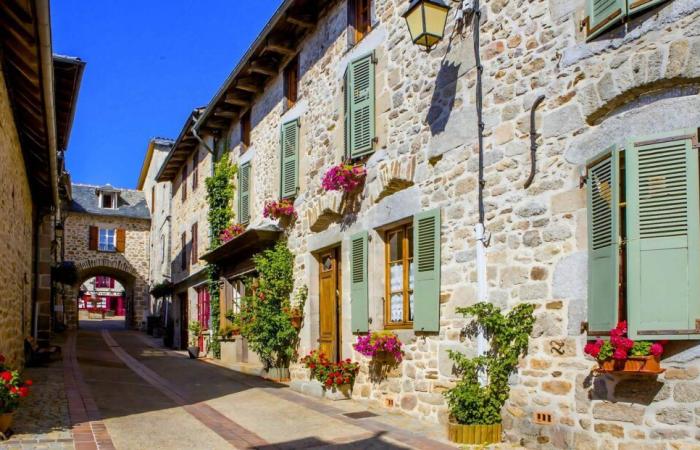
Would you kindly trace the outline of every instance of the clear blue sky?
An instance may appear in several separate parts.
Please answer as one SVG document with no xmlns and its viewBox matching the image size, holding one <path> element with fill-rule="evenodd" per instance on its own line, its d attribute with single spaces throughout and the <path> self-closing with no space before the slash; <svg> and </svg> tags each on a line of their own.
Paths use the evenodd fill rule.
<svg viewBox="0 0 700 450">
<path fill-rule="evenodd" d="M 109 1 L 55 0 L 51 2 L 54 52 L 79 57 L 87 63 L 83 78 L 75 120 L 68 148 L 67 161 L 74 182 L 97 184 L 108 183 L 121 187 L 135 187 L 148 141 L 154 136 L 176 138 L 192 108 L 206 105 L 279 5 L 282 0 L 129 0 Z"/>
</svg>

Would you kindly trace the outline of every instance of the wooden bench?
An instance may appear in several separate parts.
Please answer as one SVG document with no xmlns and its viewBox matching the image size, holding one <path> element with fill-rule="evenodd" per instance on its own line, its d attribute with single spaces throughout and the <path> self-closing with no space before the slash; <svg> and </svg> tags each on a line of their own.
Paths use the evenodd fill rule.
<svg viewBox="0 0 700 450">
<path fill-rule="evenodd" d="M 61 348 L 58 346 L 50 346 L 45 348 L 41 348 L 33 337 L 29 336 L 25 338 L 24 346 L 26 366 L 36 366 L 50 363 L 52 355 L 61 353 Z"/>
</svg>

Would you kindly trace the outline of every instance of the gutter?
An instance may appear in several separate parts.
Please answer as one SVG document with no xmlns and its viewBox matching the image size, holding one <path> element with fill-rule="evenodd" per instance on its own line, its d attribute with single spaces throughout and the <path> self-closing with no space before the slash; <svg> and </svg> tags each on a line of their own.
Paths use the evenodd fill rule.
<svg viewBox="0 0 700 450">
<path fill-rule="evenodd" d="M 57 139 L 53 63 L 51 32 L 49 0 L 36 0 L 35 4 L 37 12 L 37 23 L 39 38 L 39 46 L 41 65 L 40 69 L 41 73 L 46 126 L 47 126 L 50 174 L 53 206 L 56 207 L 60 204 L 59 199 L 57 165 Z"/>
</svg>

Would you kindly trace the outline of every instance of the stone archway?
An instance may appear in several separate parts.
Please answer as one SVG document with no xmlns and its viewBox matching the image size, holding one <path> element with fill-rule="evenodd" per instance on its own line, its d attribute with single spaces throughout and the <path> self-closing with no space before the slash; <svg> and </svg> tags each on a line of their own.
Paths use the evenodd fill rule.
<svg viewBox="0 0 700 450">
<path fill-rule="evenodd" d="M 119 281 L 124 288 L 126 295 L 126 302 L 127 308 L 125 322 L 127 328 L 137 328 L 143 319 L 142 312 L 145 306 L 145 302 L 149 295 L 149 289 L 147 283 L 127 262 L 107 257 L 96 257 L 75 262 L 78 273 L 78 282 L 66 292 L 66 297 L 71 300 L 65 303 L 65 316 L 66 324 L 69 329 L 76 329 L 78 325 L 78 307 L 77 300 L 80 287 L 87 279 L 100 275 L 112 277 Z"/>
</svg>

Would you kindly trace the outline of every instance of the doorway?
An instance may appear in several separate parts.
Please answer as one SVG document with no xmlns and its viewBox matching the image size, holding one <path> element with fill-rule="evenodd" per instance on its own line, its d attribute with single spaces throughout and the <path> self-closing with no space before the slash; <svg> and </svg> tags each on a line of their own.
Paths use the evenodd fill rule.
<svg viewBox="0 0 700 450">
<path fill-rule="evenodd" d="M 178 294 L 179 303 L 180 307 L 180 349 L 187 349 L 189 342 L 188 323 L 189 325 L 188 304 L 188 297 L 186 292 Z"/>
<path fill-rule="evenodd" d="M 340 328 L 342 311 L 341 306 L 341 266 L 339 258 L 339 247 L 322 252 L 319 256 L 319 295 L 319 349 L 327 356 L 330 361 L 337 362 L 341 360 L 341 335 Z"/>
</svg>

